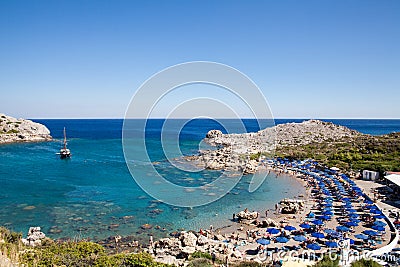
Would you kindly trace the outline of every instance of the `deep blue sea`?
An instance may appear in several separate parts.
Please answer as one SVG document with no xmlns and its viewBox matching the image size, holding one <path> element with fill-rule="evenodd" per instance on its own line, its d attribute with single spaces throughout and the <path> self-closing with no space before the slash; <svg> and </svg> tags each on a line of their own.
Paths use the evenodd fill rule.
<svg viewBox="0 0 400 267">
<path fill-rule="evenodd" d="M 121 139 L 122 120 L 114 119 L 91 120 L 69 119 L 46 120 L 42 119 L 37 121 L 47 126 L 55 140 L 50 142 L 0 145 L 0 224 L 25 234 L 30 226 L 40 226 L 47 235 L 53 238 L 69 237 L 101 239 L 116 235 L 133 235 L 147 240 L 149 234 L 160 237 L 179 229 L 197 229 L 212 224 L 216 227 L 229 224 L 232 214 L 247 207 L 262 212 L 266 209 L 273 208 L 274 204 L 285 197 L 295 197 L 305 192 L 299 182 L 292 178 L 284 176 L 277 177 L 273 174 L 269 175 L 259 189 L 253 193 L 248 192 L 249 179 L 245 176 L 229 194 L 215 202 L 204 206 L 192 208 L 180 208 L 164 204 L 148 196 L 135 182 L 128 171 L 123 154 Z M 173 182 L 190 186 L 204 185 L 220 175 L 220 171 L 204 171 L 195 174 L 178 172 L 172 165 L 165 164 L 165 157 L 160 147 L 160 136 L 163 120 L 149 120 L 146 130 L 146 144 L 149 148 L 151 161 L 162 162 L 157 168 Z M 180 131 L 179 137 L 180 149 L 185 155 L 196 154 L 199 142 L 210 129 L 222 129 L 221 124 L 205 119 L 199 119 L 187 123 Z M 328 120 L 362 132 L 374 135 L 400 131 L 400 120 Z M 60 150 L 63 126 L 67 128 L 68 145 L 73 154 L 72 159 L 62 160 L 55 154 Z M 259 130 L 255 120 L 244 120 L 247 131 L 255 131 Z M 223 124 L 240 129 L 238 121 L 225 120 Z M 147 223 L 154 227 L 150 230 L 143 230 L 140 226 Z M 303 120 L 276 120 L 276 123 L 295 122 Z"/>
</svg>

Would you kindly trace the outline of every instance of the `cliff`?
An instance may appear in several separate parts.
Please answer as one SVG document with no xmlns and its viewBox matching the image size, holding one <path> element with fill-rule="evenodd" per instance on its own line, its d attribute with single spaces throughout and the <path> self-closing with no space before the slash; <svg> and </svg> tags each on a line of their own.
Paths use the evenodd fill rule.
<svg viewBox="0 0 400 267">
<path fill-rule="evenodd" d="M 48 141 L 52 140 L 49 129 L 45 126 L 39 123 L 34 122 L 30 120 L 21 119 L 17 119 L 0 113 L 0 144 L 6 143 L 23 142 L 29 142 Z"/>
</svg>

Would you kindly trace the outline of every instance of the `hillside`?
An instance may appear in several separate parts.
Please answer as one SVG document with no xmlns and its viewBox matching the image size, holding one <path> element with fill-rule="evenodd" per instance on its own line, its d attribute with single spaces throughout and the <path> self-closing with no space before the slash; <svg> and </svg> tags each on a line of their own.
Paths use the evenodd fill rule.
<svg viewBox="0 0 400 267">
<path fill-rule="evenodd" d="M 209 169 L 219 169 L 243 171 L 245 173 L 255 173 L 258 169 L 260 156 L 273 157 L 273 156 L 288 157 L 298 159 L 313 158 L 328 166 L 336 166 L 348 171 L 353 170 L 369 169 L 380 171 L 400 171 L 400 133 L 378 136 L 373 136 L 361 133 L 343 126 L 317 120 L 309 120 L 299 123 L 290 123 L 282 124 L 253 133 L 237 134 L 224 134 L 217 130 L 210 131 L 205 139 L 206 142 L 219 148 L 215 150 L 201 150 L 199 157 L 193 158 L 201 163 L 197 163 Z"/>
</svg>

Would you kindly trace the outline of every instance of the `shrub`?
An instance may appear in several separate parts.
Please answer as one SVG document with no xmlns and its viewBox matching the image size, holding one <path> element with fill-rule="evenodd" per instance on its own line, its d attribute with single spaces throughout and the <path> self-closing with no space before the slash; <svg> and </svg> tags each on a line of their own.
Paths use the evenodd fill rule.
<svg viewBox="0 0 400 267">
<path fill-rule="evenodd" d="M 337 256 L 337 259 L 333 260 L 327 255 L 323 255 L 325 256 L 313 266 L 316 267 L 339 267 L 339 259 Z"/>
<path fill-rule="evenodd" d="M 351 262 L 351 267 L 382 267 L 382 265 L 378 264 L 378 263 L 371 259 L 361 259 L 352 263 Z"/>
<path fill-rule="evenodd" d="M 192 259 L 199 258 L 203 258 L 211 260 L 212 258 L 212 257 L 209 253 L 197 251 L 193 252 L 195 253 L 192 253 L 191 257 Z"/>
<path fill-rule="evenodd" d="M 212 262 L 208 259 L 204 258 L 197 258 L 193 260 L 188 264 L 188 267 L 211 267 L 213 266 Z"/>
</svg>

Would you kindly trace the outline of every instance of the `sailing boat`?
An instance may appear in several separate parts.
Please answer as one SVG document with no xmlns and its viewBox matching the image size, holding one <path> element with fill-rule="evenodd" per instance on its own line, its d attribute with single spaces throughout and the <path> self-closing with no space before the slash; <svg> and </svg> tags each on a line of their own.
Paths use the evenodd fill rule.
<svg viewBox="0 0 400 267">
<path fill-rule="evenodd" d="M 71 157 L 71 153 L 69 149 L 67 147 L 66 130 L 64 126 L 63 134 L 64 132 L 64 136 L 63 147 L 59 150 L 61 151 L 57 154 L 59 154 L 61 159 L 69 158 Z"/>
</svg>

